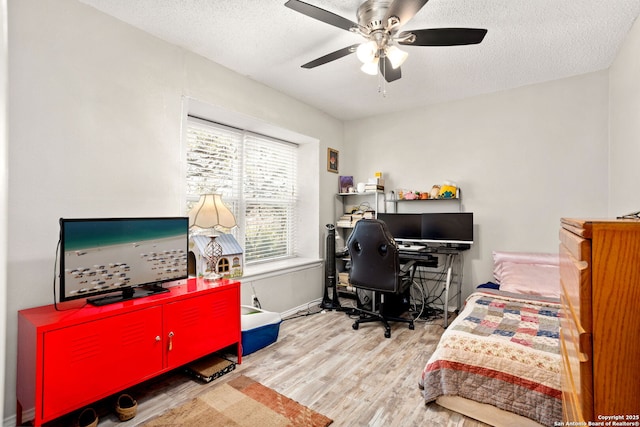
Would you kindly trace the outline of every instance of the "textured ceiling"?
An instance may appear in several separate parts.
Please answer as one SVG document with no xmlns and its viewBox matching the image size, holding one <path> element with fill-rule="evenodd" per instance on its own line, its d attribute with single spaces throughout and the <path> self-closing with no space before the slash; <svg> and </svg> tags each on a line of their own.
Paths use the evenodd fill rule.
<svg viewBox="0 0 640 427">
<path fill-rule="evenodd" d="M 410 56 L 402 67 L 402 79 L 385 85 L 386 97 L 379 91 L 381 83 L 379 78 L 361 73 L 356 55 L 351 55 L 313 69 L 301 69 L 301 65 L 328 53 L 362 41 L 362 37 L 305 16 L 284 6 L 284 0 L 79 0 L 160 38 L 206 57 L 226 67 L 344 120 L 354 119 L 398 111 L 600 70 L 609 67 L 626 35 L 640 11 L 640 0 L 430 0 L 402 30 L 444 27 L 486 28 L 488 32 L 483 42 L 479 45 L 447 47 L 405 47 Z M 304 0 L 353 21 L 361 0 Z"/>
</svg>

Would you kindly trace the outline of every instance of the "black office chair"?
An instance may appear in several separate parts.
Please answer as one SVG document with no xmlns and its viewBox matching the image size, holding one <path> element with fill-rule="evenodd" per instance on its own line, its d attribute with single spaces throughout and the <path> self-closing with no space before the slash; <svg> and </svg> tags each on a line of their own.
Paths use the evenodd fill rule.
<svg viewBox="0 0 640 427">
<path fill-rule="evenodd" d="M 395 321 L 409 323 L 409 329 L 414 329 L 414 322 L 412 318 L 395 317 L 385 313 L 385 295 L 393 294 L 397 296 L 405 294 L 411 283 L 410 276 L 401 270 L 397 246 L 383 221 L 375 219 L 362 219 L 357 222 L 347 242 L 351 263 L 349 281 L 355 287 L 380 293 L 380 303 L 377 312 L 375 308 L 376 298 L 372 298 L 372 311 L 360 309 L 361 315 L 353 325 L 353 329 L 358 329 L 361 323 L 379 321 L 383 323 L 385 330 L 385 337 L 389 338 L 391 334 L 389 321 Z"/>
</svg>

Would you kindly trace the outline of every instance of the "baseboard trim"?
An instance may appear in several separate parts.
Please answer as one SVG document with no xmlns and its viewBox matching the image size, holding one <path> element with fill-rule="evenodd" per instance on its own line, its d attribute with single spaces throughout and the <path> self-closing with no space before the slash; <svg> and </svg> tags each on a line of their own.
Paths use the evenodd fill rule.
<svg viewBox="0 0 640 427">
<path fill-rule="evenodd" d="M 17 415 L 15 414 L 13 415 L 8 417 L 3 420 L 3 427 L 12 427 L 16 426 L 17 419 Z M 36 412 L 32 411 L 34 415 L 33 416 L 31 419 L 32 419 L 35 417 L 35 413 Z"/>
<path fill-rule="evenodd" d="M 283 319 L 296 314 L 302 311 L 308 310 L 310 307 L 317 304 L 318 305 L 322 302 L 322 298 L 318 298 L 307 303 L 285 311 L 280 313 L 281 318 L 283 318 Z"/>
</svg>

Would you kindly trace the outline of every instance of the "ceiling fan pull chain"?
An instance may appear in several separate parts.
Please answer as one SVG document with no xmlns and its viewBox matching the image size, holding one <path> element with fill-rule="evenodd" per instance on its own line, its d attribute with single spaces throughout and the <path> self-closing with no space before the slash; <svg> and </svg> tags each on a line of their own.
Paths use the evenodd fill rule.
<svg viewBox="0 0 640 427">
<path fill-rule="evenodd" d="M 381 93 L 383 98 L 386 98 L 386 81 L 385 77 L 386 73 L 386 63 L 387 62 L 383 61 L 382 66 L 382 72 L 378 72 L 378 92 Z"/>
</svg>

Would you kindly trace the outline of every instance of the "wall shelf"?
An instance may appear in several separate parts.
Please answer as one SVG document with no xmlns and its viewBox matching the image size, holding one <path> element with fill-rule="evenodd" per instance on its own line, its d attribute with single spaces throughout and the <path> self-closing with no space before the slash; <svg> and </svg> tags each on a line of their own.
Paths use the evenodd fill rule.
<svg viewBox="0 0 640 427">
<path fill-rule="evenodd" d="M 391 213 L 398 213 L 398 205 L 411 205 L 423 203 L 430 204 L 435 204 L 452 205 L 457 207 L 457 211 L 462 211 L 462 204 L 461 202 L 462 198 L 460 187 L 457 190 L 457 197 L 453 198 L 439 198 L 417 199 L 385 199 L 387 203 L 391 203 L 393 206 Z"/>
</svg>

